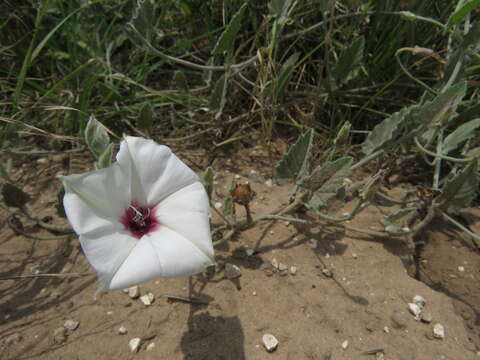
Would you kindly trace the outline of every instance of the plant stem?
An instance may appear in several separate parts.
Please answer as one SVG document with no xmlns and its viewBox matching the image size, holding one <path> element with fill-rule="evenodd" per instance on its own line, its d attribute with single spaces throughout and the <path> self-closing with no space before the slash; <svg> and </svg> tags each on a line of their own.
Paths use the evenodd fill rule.
<svg viewBox="0 0 480 360">
<path fill-rule="evenodd" d="M 443 218 L 459 228 L 460 229 L 470 235 L 477 249 L 480 249 L 480 236 L 471 231 L 466 227 L 442 211 L 441 214 Z"/>
</svg>

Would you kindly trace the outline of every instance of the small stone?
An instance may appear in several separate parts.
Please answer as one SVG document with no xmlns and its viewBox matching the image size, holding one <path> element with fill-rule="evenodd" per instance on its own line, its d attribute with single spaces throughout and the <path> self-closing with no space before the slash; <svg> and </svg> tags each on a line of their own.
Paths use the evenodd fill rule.
<svg viewBox="0 0 480 360">
<path fill-rule="evenodd" d="M 359 256 L 355 253 L 352 253 L 352 258 L 357 259 L 358 257 Z"/>
<path fill-rule="evenodd" d="M 253 296 L 256 296 L 257 294 L 256 290 L 255 292 L 254 290 L 252 293 Z"/>
<path fill-rule="evenodd" d="M 239 267 L 233 264 L 227 263 L 225 265 L 225 274 L 228 279 L 233 279 L 237 278 L 241 276 L 241 272 Z"/>
<path fill-rule="evenodd" d="M 426 302 L 425 298 L 420 295 L 415 295 L 412 300 L 413 303 L 419 305 L 421 307 L 425 306 Z"/>
<path fill-rule="evenodd" d="M 255 250 L 250 248 L 247 248 L 245 251 L 245 252 L 247 256 L 248 257 L 249 257 L 255 254 Z"/>
<path fill-rule="evenodd" d="M 273 352 L 277 348 L 279 343 L 277 339 L 273 335 L 269 334 L 265 334 L 264 336 L 263 334 L 262 340 L 265 347 L 268 352 Z"/>
<path fill-rule="evenodd" d="M 113 311 L 107 311 L 106 314 L 110 316 L 111 315 L 113 315 Z"/>
<path fill-rule="evenodd" d="M 407 326 L 407 319 L 404 312 L 397 311 L 392 314 L 391 318 L 393 325 L 394 328 L 401 329 L 405 329 Z"/>
<path fill-rule="evenodd" d="M 79 321 L 74 320 L 70 319 L 68 320 L 66 320 L 64 324 L 64 328 L 67 330 L 73 331 L 77 329 L 79 325 Z"/>
<path fill-rule="evenodd" d="M 458 266 L 458 271 L 460 272 L 464 272 L 465 270 L 466 269 L 462 266 Z"/>
<path fill-rule="evenodd" d="M 240 180 L 241 178 L 242 177 L 238 174 L 237 174 L 233 177 L 237 180 Z"/>
<path fill-rule="evenodd" d="M 126 327 L 122 325 L 122 326 L 119 327 L 117 331 L 117 332 L 119 335 L 123 335 L 127 334 L 128 331 Z"/>
<path fill-rule="evenodd" d="M 420 319 L 420 315 L 422 310 L 421 308 L 418 304 L 414 303 L 408 303 L 409 311 L 414 315 L 416 320 L 418 320 Z"/>
<path fill-rule="evenodd" d="M 35 265 L 30 268 L 30 273 L 33 275 L 37 275 L 41 273 L 40 267 L 39 265 Z"/>
<path fill-rule="evenodd" d="M 440 339 L 444 339 L 445 337 L 445 330 L 443 325 L 439 323 L 436 323 L 433 328 L 433 334 L 434 338 Z"/>
<path fill-rule="evenodd" d="M 322 271 L 323 275 L 330 278 L 333 277 L 333 273 L 332 270 L 331 270 L 328 268 L 324 268 Z"/>
<path fill-rule="evenodd" d="M 61 327 L 54 330 L 54 337 L 53 339 L 55 344 L 63 344 L 67 339 L 67 330 L 63 327 Z"/>
<path fill-rule="evenodd" d="M 135 353 L 138 352 L 139 349 L 141 344 L 141 338 L 137 337 L 136 338 L 132 338 L 129 342 L 129 345 L 131 352 Z"/>
<path fill-rule="evenodd" d="M 144 295 L 140 297 L 140 301 L 146 306 L 150 306 L 153 303 L 154 299 L 154 294 L 150 292 L 149 293 Z"/>
<path fill-rule="evenodd" d="M 278 269 L 279 271 L 283 271 L 287 270 L 288 272 L 288 268 L 287 265 L 286 265 L 283 263 L 279 263 L 278 265 Z"/>
<path fill-rule="evenodd" d="M 429 313 L 423 313 L 422 311 L 421 317 L 421 321 L 427 323 L 431 323 L 433 319 L 431 314 Z"/>
<path fill-rule="evenodd" d="M 267 179 L 269 180 L 265 181 L 265 185 L 268 187 L 272 187 L 273 186 L 273 182 L 272 179 Z"/>
<path fill-rule="evenodd" d="M 139 287 L 136 285 L 129 288 L 128 289 L 128 293 L 129 297 L 133 299 L 137 299 L 140 295 Z"/>
<path fill-rule="evenodd" d="M 385 356 L 383 352 L 378 352 L 374 355 L 376 356 L 376 360 L 384 360 L 385 358 Z"/>
<path fill-rule="evenodd" d="M 384 332 L 388 334 L 389 332 L 390 334 L 390 330 L 388 326 L 385 326 L 383 329 Z"/>
<path fill-rule="evenodd" d="M 4 343 L 5 341 L 5 345 L 9 346 L 19 342 L 22 340 L 22 337 L 20 333 L 14 333 L 5 338 Z"/>
<path fill-rule="evenodd" d="M 155 348 L 155 343 L 153 342 L 151 343 L 149 343 L 146 348 L 146 351 L 150 351 L 153 350 L 154 346 Z"/>
<path fill-rule="evenodd" d="M 214 205 L 217 210 L 220 210 L 223 206 L 224 205 L 220 202 L 215 202 L 215 203 Z"/>
<path fill-rule="evenodd" d="M 345 350 L 347 349 L 349 345 L 349 341 L 347 340 L 345 340 L 341 345 L 342 349 Z"/>
<path fill-rule="evenodd" d="M 288 274 L 288 269 L 284 269 L 279 271 L 280 276 L 287 276 Z"/>
<path fill-rule="evenodd" d="M 297 267 L 295 266 L 291 266 L 290 269 L 290 274 L 292 275 L 296 275 L 297 271 Z"/>
<path fill-rule="evenodd" d="M 273 268 L 277 269 L 279 268 L 279 264 L 276 258 L 274 258 L 271 260 L 271 264 Z"/>
<path fill-rule="evenodd" d="M 40 158 L 36 160 L 37 164 L 44 165 L 49 163 L 47 162 L 49 162 L 47 158 Z"/>
</svg>

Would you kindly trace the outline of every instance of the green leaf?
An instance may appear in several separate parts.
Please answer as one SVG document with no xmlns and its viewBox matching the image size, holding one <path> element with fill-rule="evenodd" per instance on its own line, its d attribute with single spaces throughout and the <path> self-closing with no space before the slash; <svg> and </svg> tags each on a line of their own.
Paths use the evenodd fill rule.
<svg viewBox="0 0 480 360">
<path fill-rule="evenodd" d="M 459 9 L 453 13 L 451 15 L 448 21 L 448 26 L 451 26 L 456 25 L 463 21 L 467 15 L 471 13 L 474 10 L 480 7 L 480 0 L 472 0 L 463 4 L 463 6 Z"/>
<path fill-rule="evenodd" d="M 220 114 L 226 102 L 226 96 L 228 84 L 228 74 L 224 73 L 216 82 L 212 93 L 210 99 L 209 105 L 209 109 L 213 111 L 218 111 Z"/>
<path fill-rule="evenodd" d="M 476 196 L 476 192 L 478 191 L 480 176 L 478 172 L 478 161 L 473 161 L 469 165 L 464 168 L 445 184 L 442 190 L 442 194 L 435 199 L 435 203 L 443 208 L 454 212 L 462 208 L 468 207 L 472 201 Z"/>
<path fill-rule="evenodd" d="M 150 103 L 146 103 L 142 108 L 137 118 L 137 128 L 147 134 L 150 134 L 152 129 L 153 123 L 153 108 L 151 104 Z"/>
<path fill-rule="evenodd" d="M 465 95 L 466 89 L 466 82 L 462 82 L 452 86 L 438 95 L 431 101 L 424 104 L 419 107 L 418 118 L 420 125 L 416 131 L 426 130 L 426 128 L 441 127 L 445 125 L 456 110 L 457 106 Z"/>
<path fill-rule="evenodd" d="M 290 56 L 282 66 L 280 70 L 279 74 L 276 80 L 273 96 L 274 103 L 281 97 L 293 74 L 294 69 L 296 68 L 298 59 L 300 54 L 297 52 Z"/>
<path fill-rule="evenodd" d="M 362 61 L 364 52 L 365 42 L 365 38 L 362 36 L 358 36 L 353 42 L 341 55 L 338 60 L 336 66 L 332 69 L 332 74 L 338 84 L 345 83 L 357 76 L 358 72 L 358 67 Z"/>
<path fill-rule="evenodd" d="M 98 159 L 106 150 L 110 143 L 109 135 L 102 124 L 96 120 L 95 116 L 91 115 L 85 129 L 85 139 L 88 146 L 90 150 L 94 155 Z"/>
<path fill-rule="evenodd" d="M 212 167 L 208 167 L 205 172 L 203 178 L 204 182 L 204 186 L 207 193 L 209 199 L 211 200 L 211 198 L 213 190 L 213 186 L 214 174 L 215 176 L 214 170 Z"/>
<path fill-rule="evenodd" d="M 234 206 L 234 202 L 232 197 L 228 197 L 224 199 L 223 210 L 223 215 L 227 217 L 231 217 L 233 213 Z"/>
<path fill-rule="evenodd" d="M 338 132 L 336 137 L 334 140 L 334 144 L 337 145 L 343 145 L 347 143 L 350 133 L 351 128 L 351 124 L 349 121 L 345 121 L 342 126 Z"/>
<path fill-rule="evenodd" d="M 243 16 L 248 3 L 249 2 L 245 2 L 236 13 L 235 13 L 230 22 L 219 38 L 212 52 L 213 55 L 221 55 L 226 52 L 230 54 L 233 52 L 233 48 L 238 31 L 241 25 Z"/>
<path fill-rule="evenodd" d="M 30 200 L 30 196 L 26 193 L 20 188 L 10 183 L 7 182 L 3 184 L 1 189 L 1 193 L 5 204 L 10 207 L 20 208 L 26 205 Z"/>
<path fill-rule="evenodd" d="M 271 0 L 270 5 L 269 3 L 270 13 L 276 18 L 276 22 L 282 25 L 284 24 L 287 18 L 289 9 L 291 4 L 292 0 Z"/>
<path fill-rule="evenodd" d="M 99 156 L 98 160 L 95 165 L 97 170 L 98 169 L 102 169 L 110 166 L 113 156 L 113 151 L 115 147 L 114 143 L 110 143 L 104 152 Z"/>
<path fill-rule="evenodd" d="M 393 114 L 388 118 L 384 120 L 379 124 L 375 126 L 373 130 L 369 133 L 366 139 L 362 145 L 362 150 L 364 154 L 369 155 L 375 151 L 383 147 L 392 140 L 397 137 L 400 132 L 401 125 L 410 115 L 413 109 L 417 107 L 417 104 L 409 107 L 404 108 L 397 112 Z"/>
<path fill-rule="evenodd" d="M 381 223 L 386 226 L 385 230 L 388 232 L 395 233 L 401 232 L 407 226 L 409 222 L 417 213 L 417 208 L 413 207 L 403 208 L 399 209 L 391 214 L 387 216 L 385 216 L 381 219 Z"/>
<path fill-rule="evenodd" d="M 353 158 L 351 157 L 345 157 L 327 163 L 314 169 L 311 175 L 301 186 L 313 191 L 313 195 L 307 205 L 310 209 L 318 210 L 323 207 L 327 206 L 329 200 L 336 196 L 340 189 L 344 188 L 344 179 L 348 176 Z"/>
<path fill-rule="evenodd" d="M 184 72 L 179 70 L 178 70 L 174 72 L 174 79 L 178 89 L 179 89 L 182 91 L 187 92 L 188 90 L 188 82 Z"/>
<path fill-rule="evenodd" d="M 475 136 L 475 129 L 480 126 L 480 118 L 478 118 L 461 125 L 455 130 L 445 138 L 442 149 L 444 154 L 448 154 L 450 152 L 454 150 L 462 143 L 471 138 Z"/>
<path fill-rule="evenodd" d="M 315 130 L 311 129 L 299 137 L 297 141 L 282 158 L 275 168 L 275 175 L 278 183 L 284 183 L 288 180 L 293 179 L 301 179 L 308 173 L 310 164 L 312 143 L 313 143 L 314 131 Z"/>
</svg>

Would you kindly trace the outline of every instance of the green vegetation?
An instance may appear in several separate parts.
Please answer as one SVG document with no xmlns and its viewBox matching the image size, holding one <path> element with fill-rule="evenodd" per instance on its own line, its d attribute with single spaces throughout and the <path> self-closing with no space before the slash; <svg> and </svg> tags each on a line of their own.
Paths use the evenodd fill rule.
<svg viewBox="0 0 480 360">
<path fill-rule="evenodd" d="M 479 86 L 480 82 L 480 0 L 443 1 L 273 0 L 269 1 L 117 0 L 72 0 L 60 1 L 6 0 L 1 3 L 0 42 L 0 145 L 5 153 L 19 153 L 23 144 L 29 144 L 29 151 L 77 148 L 85 135 L 98 160 L 97 167 L 107 166 L 113 153 L 107 132 L 119 138 L 124 132 L 216 148 L 230 145 L 249 137 L 253 130 L 261 130 L 267 148 L 272 138 L 283 135 L 291 139 L 304 134 L 276 168 L 278 180 L 295 179 L 298 204 L 306 206 L 323 220 L 334 222 L 338 220 L 320 212 L 330 198 L 345 190 L 343 184 L 348 173 L 367 163 L 374 175 L 362 183 L 358 204 L 351 217 L 370 200 L 378 182 L 382 183 L 413 159 L 417 167 L 427 166 L 431 180 L 420 182 L 440 194 L 426 197 L 419 206 L 407 206 L 408 198 L 402 199 L 399 212 L 385 218 L 386 231 L 395 234 L 416 233 L 438 215 L 467 231 L 451 214 L 470 204 L 478 193 L 480 142 L 475 133 L 480 126 Z M 321 163 L 317 168 L 310 164 L 312 158 Z M 93 126 L 85 128 L 89 117 Z M 478 235 L 470 234 L 479 245 Z M 8 168 L 2 176 L 8 180 Z"/>
</svg>

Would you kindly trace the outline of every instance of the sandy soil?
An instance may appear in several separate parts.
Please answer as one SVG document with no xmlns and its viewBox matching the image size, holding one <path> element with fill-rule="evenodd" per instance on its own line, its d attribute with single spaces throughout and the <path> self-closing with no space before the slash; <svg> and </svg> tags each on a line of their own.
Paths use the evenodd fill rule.
<svg viewBox="0 0 480 360">
<path fill-rule="evenodd" d="M 97 279 L 82 253 L 75 237 L 65 241 L 36 241 L 14 233 L 7 224 L 4 211 L 0 234 L 0 275 L 2 279 L 38 270 L 42 273 L 87 273 L 80 277 L 41 277 L 0 281 L 0 358 L 5 360 L 38 359 L 271 359 L 381 359 L 397 360 L 448 359 L 479 359 L 480 289 L 480 260 L 469 239 L 439 224 L 428 234 L 429 240 L 422 256 L 420 278 L 424 283 L 413 278 L 414 269 L 411 252 L 404 240 L 395 238 L 376 238 L 343 231 L 333 227 L 297 226 L 283 222 L 265 223 L 243 233 L 216 251 L 217 261 L 238 265 L 242 276 L 231 281 L 220 266 L 194 278 L 191 283 L 186 279 L 161 279 L 140 285 L 141 294 L 152 292 L 155 296 L 155 302 L 148 307 L 120 291 L 109 293 L 93 302 Z M 65 170 L 65 161 L 58 157 L 45 162 L 25 164 L 16 175 L 33 197 L 32 207 L 38 216 L 53 216 L 52 223 L 63 224 L 53 208 L 58 182 L 52 180 L 54 174 Z M 257 195 L 251 205 L 254 216 L 274 210 L 286 200 L 288 188 L 252 182 Z M 214 163 L 224 177 L 219 182 L 217 194 L 227 191 L 233 174 L 248 175 L 252 167 L 225 160 Z M 388 210 L 380 206 L 372 206 L 352 221 L 351 225 L 366 228 L 379 225 L 377 220 Z M 431 313 L 433 320 L 430 324 L 415 320 L 408 310 L 408 304 L 416 294 L 426 298 L 425 312 Z M 79 321 L 78 329 L 67 332 L 65 343 L 54 343 L 54 331 L 70 319 Z M 273 334 L 279 341 L 278 349 L 268 354 L 262 343 L 263 334 Z M 445 327 L 445 339 L 434 339 L 432 329 L 437 322 Z M 139 353 L 131 353 L 128 343 L 134 337 L 143 338 Z M 197 298 L 197 304 L 168 300 L 168 295 Z M 478 232 L 480 211 L 473 209 L 471 213 L 472 225 Z M 272 264 L 274 260 L 287 266 L 289 274 L 283 276 Z M 327 277 L 322 272 L 326 267 L 332 271 L 334 277 Z M 117 334 L 120 326 L 127 328 L 127 335 Z M 24 221 L 26 231 L 38 231 Z M 237 209 L 238 216 L 244 215 L 242 207 Z M 248 257 L 247 249 L 256 250 Z M 50 235 L 39 230 L 36 235 Z M 296 267 L 296 274 L 291 273 L 291 266 Z M 261 162 L 249 162 L 260 167 Z"/>
</svg>

